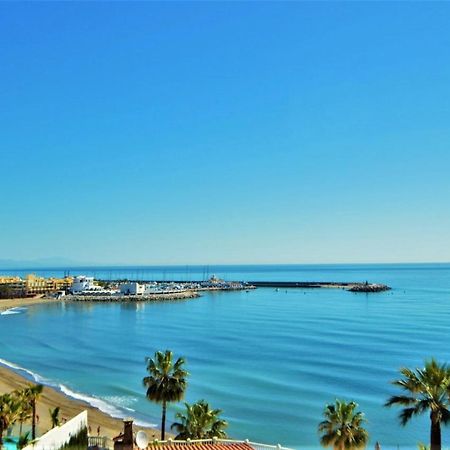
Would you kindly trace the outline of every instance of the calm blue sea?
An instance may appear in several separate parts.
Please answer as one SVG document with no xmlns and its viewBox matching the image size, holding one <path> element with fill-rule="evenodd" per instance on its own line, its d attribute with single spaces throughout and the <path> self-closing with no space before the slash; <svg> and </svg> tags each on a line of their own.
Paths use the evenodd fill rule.
<svg viewBox="0 0 450 450">
<path fill-rule="evenodd" d="M 289 290 L 259 289 L 248 292 L 205 293 L 200 299 L 175 302 L 144 304 L 65 304 L 37 306 L 12 314 L 0 314 L 0 358 L 27 369 L 41 380 L 77 397 L 86 399 L 114 415 L 133 416 L 143 423 L 159 423 L 159 407 L 145 400 L 142 378 L 146 375 L 144 359 L 159 349 L 172 349 L 176 355 L 185 355 L 190 376 L 186 399 L 190 402 L 205 398 L 214 408 L 221 408 L 230 424 L 229 433 L 234 437 L 298 448 L 319 448 L 317 429 L 324 405 L 337 397 L 357 401 L 367 417 L 372 444 L 378 440 L 384 448 L 415 448 L 417 442 L 428 440 L 428 419 L 416 419 L 403 429 L 396 419 L 397 411 L 384 408 L 383 403 L 396 390 L 389 384 L 401 366 L 421 366 L 424 359 L 432 356 L 450 362 L 450 265 L 436 265 L 381 265 L 263 266 L 72 268 L 71 274 L 89 274 L 108 279 L 120 278 L 141 279 L 204 279 L 214 273 L 230 280 L 365 281 L 386 283 L 393 287 L 392 291 L 376 294 L 353 294 L 339 289 Z M 63 275 L 60 269 L 34 270 L 43 275 Z M 443 431 L 444 445 L 450 447 L 450 427 Z M 183 405 L 172 405 L 169 413 L 171 417 Z M 24 273 L 20 271 L 0 271 L 4 273 Z"/>
</svg>

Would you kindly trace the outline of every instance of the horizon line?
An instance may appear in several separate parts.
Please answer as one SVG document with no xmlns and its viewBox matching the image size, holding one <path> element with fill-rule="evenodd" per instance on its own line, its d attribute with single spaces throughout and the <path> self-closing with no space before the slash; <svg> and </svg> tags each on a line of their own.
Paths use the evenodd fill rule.
<svg viewBox="0 0 450 450">
<path fill-rule="evenodd" d="M 360 266 L 407 265 L 449 265 L 450 261 L 437 261 L 383 262 L 334 262 L 312 263 L 282 263 L 278 262 L 274 263 L 247 263 L 195 263 L 191 264 L 187 263 L 157 263 L 144 264 L 134 263 L 136 264 L 128 263 L 123 264 L 117 263 L 112 264 L 98 263 L 82 263 L 45 265 L 38 265 L 34 266 L 26 262 L 21 266 L 19 261 L 16 262 L 20 265 L 16 267 L 12 265 L 6 266 L 0 266 L 0 270 L 22 270 L 35 269 L 39 270 L 58 269 L 95 268 L 133 268 L 144 267 L 148 268 L 169 267 L 223 267 L 240 266 L 245 267 L 258 266 L 262 267 L 273 266 Z"/>
</svg>

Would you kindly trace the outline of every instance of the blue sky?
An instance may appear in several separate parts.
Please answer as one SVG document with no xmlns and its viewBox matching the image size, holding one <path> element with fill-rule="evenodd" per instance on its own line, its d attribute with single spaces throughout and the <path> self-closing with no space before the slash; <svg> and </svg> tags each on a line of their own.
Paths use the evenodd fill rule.
<svg viewBox="0 0 450 450">
<path fill-rule="evenodd" d="M 450 42 L 450 3 L 415 2 L 217 3 L 106 3 L 19 3 L 0 3 L 0 144 L 1 158 L 0 259 L 24 260 L 57 256 L 91 264 L 167 264 L 382 262 L 450 261 Z"/>
</svg>

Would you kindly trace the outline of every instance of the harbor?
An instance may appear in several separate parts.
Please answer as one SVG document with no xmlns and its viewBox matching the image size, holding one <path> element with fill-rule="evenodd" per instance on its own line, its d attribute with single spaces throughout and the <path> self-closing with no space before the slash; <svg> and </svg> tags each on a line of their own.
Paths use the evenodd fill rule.
<svg viewBox="0 0 450 450">
<path fill-rule="evenodd" d="M 258 288 L 289 289 L 340 289 L 356 293 L 373 293 L 386 291 L 392 289 L 385 284 L 362 282 L 311 281 L 268 281 L 264 280 L 244 281 L 227 281 L 214 275 L 205 280 L 169 280 L 138 280 L 120 279 L 114 280 L 96 279 L 92 276 L 78 275 L 73 277 L 66 274 L 63 278 L 47 277 L 39 277 L 33 274 L 27 274 L 24 278 L 7 276 L 0 276 L 0 298 L 37 298 L 42 297 L 59 299 L 64 298 L 75 301 L 157 301 L 187 299 L 199 297 L 201 292 L 210 291 L 247 291 Z"/>
</svg>

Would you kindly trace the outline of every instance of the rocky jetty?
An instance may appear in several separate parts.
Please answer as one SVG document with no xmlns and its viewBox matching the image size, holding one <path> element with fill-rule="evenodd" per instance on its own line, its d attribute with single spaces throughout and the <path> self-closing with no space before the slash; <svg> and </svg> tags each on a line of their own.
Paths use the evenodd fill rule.
<svg viewBox="0 0 450 450">
<path fill-rule="evenodd" d="M 353 292 L 361 292 L 368 293 L 381 292 L 386 291 L 392 289 L 388 286 L 383 284 L 377 284 L 369 283 L 365 282 L 367 283 L 359 283 L 354 285 L 348 289 L 348 291 Z"/>
<path fill-rule="evenodd" d="M 67 300 L 81 302 L 110 302 L 123 303 L 161 301 L 179 300 L 196 298 L 200 296 L 197 291 L 185 290 L 187 291 L 165 292 L 143 295 L 123 295 L 119 294 L 115 295 L 103 295 L 99 294 L 93 295 L 68 295 L 64 297 Z"/>
</svg>

